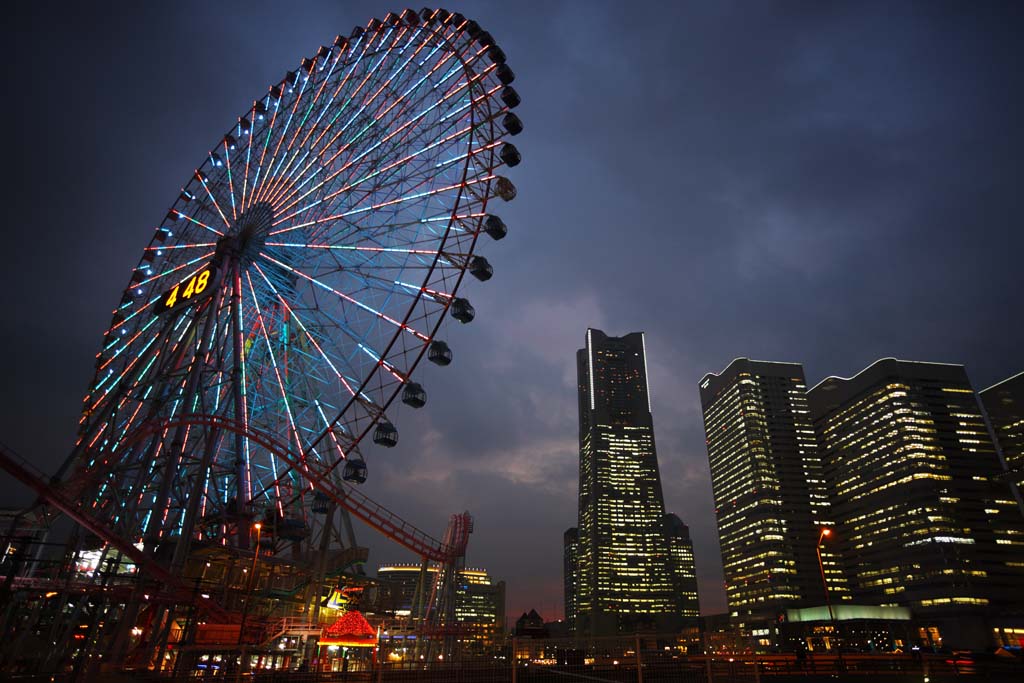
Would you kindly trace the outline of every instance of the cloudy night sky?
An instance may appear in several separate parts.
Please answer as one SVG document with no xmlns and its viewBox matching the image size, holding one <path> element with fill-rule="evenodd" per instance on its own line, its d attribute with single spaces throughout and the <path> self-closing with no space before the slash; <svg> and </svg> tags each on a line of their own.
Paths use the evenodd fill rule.
<svg viewBox="0 0 1024 683">
<path fill-rule="evenodd" d="M 451 513 L 470 510 L 477 520 L 466 560 L 508 583 L 508 615 L 534 607 L 550 620 L 562 615 L 562 532 L 576 523 L 578 441 L 574 355 L 590 326 L 614 335 L 645 331 L 660 466 L 667 507 L 691 526 L 705 614 L 726 610 L 697 383 L 737 357 L 803 362 L 811 385 L 830 375 L 850 376 L 882 356 L 965 364 L 977 390 L 1024 369 L 1022 162 L 1024 158 L 1024 6 L 1019 3 L 449 2 L 493 34 L 515 72 L 525 131 L 514 140 L 525 159 L 507 173 L 520 190 L 516 201 L 498 208 L 510 230 L 507 240 L 479 244 L 496 273 L 486 284 L 467 278 L 463 292 L 478 310 L 474 323 L 444 327 L 456 361 L 446 369 L 424 362 L 416 373 L 431 395 L 425 410 L 394 413 L 403 441 L 390 452 L 370 452 L 366 493 L 433 535 L 441 535 Z M 72 446 L 80 405 L 105 328 L 142 250 L 194 169 L 255 97 L 336 35 L 403 6 L 366 2 L 181 2 L 166 3 L 21 3 L 5 33 L 8 187 L 0 264 L 5 309 L 0 336 L 4 360 L 0 440 L 47 472 L 55 470 Z M 370 566 L 413 558 L 363 526 L 358 540 L 371 548 Z M 28 491 L 5 476 L 0 481 L 0 506 L 29 503 Z"/>
</svg>

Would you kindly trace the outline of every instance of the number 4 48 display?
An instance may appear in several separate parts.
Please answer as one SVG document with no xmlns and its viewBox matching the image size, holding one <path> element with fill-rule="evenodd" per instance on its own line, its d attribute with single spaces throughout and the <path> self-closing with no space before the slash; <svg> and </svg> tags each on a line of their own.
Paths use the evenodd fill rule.
<svg viewBox="0 0 1024 683">
<path fill-rule="evenodd" d="M 156 306 L 156 314 L 160 314 L 200 300 L 209 295 L 213 290 L 210 285 L 215 273 L 215 267 L 210 265 L 181 282 L 177 284 L 163 295 Z"/>
</svg>

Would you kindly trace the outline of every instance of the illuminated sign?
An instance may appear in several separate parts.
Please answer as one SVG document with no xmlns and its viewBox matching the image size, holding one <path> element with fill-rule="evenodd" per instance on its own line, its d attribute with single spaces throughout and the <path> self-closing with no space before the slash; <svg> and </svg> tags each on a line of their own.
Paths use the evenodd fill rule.
<svg viewBox="0 0 1024 683">
<path fill-rule="evenodd" d="M 212 293 L 213 289 L 210 285 L 215 275 L 215 266 L 211 264 L 176 285 L 164 294 L 157 303 L 155 311 L 157 315 L 176 309 L 193 302 L 204 299 Z"/>
</svg>

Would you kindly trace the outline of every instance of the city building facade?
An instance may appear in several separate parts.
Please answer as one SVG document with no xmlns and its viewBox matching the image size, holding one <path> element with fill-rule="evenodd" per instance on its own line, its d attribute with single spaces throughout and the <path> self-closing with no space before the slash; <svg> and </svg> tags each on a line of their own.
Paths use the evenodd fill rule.
<svg viewBox="0 0 1024 683">
<path fill-rule="evenodd" d="M 699 384 L 729 612 L 739 624 L 775 621 L 787 609 L 850 599 L 845 577 L 833 548 L 824 542 L 823 532 L 833 525 L 822 465 L 809 412 L 803 367 L 795 363 L 769 362 L 738 358 L 721 372 L 706 375 Z M 828 595 L 823 584 L 829 583 Z"/>
<path fill-rule="evenodd" d="M 679 609 L 682 616 L 690 618 L 696 618 L 700 616 L 699 605 L 699 599 L 693 548 L 688 526 L 676 515 L 668 512 L 665 516 L 665 526 L 669 547 L 671 569 L 675 583 L 674 589 L 679 599 Z"/>
<path fill-rule="evenodd" d="M 1016 504 L 1006 483 L 976 395 L 962 366 L 881 359 L 852 378 L 828 377 L 808 392 L 808 403 L 822 453 L 838 540 L 857 603 L 909 607 L 925 630 L 953 640 L 960 645 L 985 647 L 999 619 L 1019 614 L 1024 582 L 1024 531 Z"/>
<path fill-rule="evenodd" d="M 1020 492 L 1024 485 L 1024 373 L 1019 373 L 978 393 L 993 431 L 998 449 L 1008 472 L 1007 477 L 1016 489 L 1015 493 L 1020 504 Z"/>
<path fill-rule="evenodd" d="M 574 628 L 577 633 L 603 635 L 642 630 L 677 630 L 684 618 L 665 522 L 665 511 L 651 415 L 644 334 L 637 332 L 613 338 L 596 329 L 587 329 L 585 348 L 577 352 L 579 415 L 579 497 L 574 594 L 569 602 L 575 611 Z"/>
<path fill-rule="evenodd" d="M 456 589 L 455 618 L 462 628 L 462 638 L 464 642 L 486 648 L 498 645 L 503 637 L 506 619 L 506 587 L 504 581 L 493 581 L 486 569 L 468 567 L 459 570 L 459 579 Z M 399 619 L 410 617 L 416 607 L 417 593 L 424 590 L 429 593 L 438 571 L 437 566 L 428 566 L 426 574 L 421 580 L 422 567 L 418 564 L 395 564 L 380 566 L 377 573 L 378 581 L 376 611 Z"/>
<path fill-rule="evenodd" d="M 571 527 L 563 534 L 563 568 L 564 590 L 564 603 L 565 621 L 570 632 L 575 630 L 577 611 L 576 598 L 578 590 L 578 554 L 579 536 L 577 527 Z"/>
</svg>

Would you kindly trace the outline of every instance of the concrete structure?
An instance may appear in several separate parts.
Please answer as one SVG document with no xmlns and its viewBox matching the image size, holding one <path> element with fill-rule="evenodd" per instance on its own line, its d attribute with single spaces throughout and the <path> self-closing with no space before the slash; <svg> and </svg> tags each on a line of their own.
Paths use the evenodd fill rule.
<svg viewBox="0 0 1024 683">
<path fill-rule="evenodd" d="M 829 377 L 808 392 L 808 402 L 821 448 L 839 541 L 856 603 L 909 606 L 923 629 L 961 647 L 987 647 L 996 624 L 1019 613 L 1024 582 L 1024 530 L 1015 502 L 1001 477 L 1002 469 L 975 395 L 963 366 L 881 359 L 852 378 Z"/>
<path fill-rule="evenodd" d="M 803 368 L 800 364 L 758 361 L 742 358 L 735 360 L 719 374 L 708 374 L 700 381 L 700 393 L 730 615 L 741 625 L 774 622 L 785 609 L 825 604 L 826 596 L 816 551 L 823 529 L 833 525 L 822 466 L 809 413 Z M 845 577 L 830 545 L 823 548 L 822 559 L 832 601 L 838 602 L 849 598 Z"/>
<path fill-rule="evenodd" d="M 576 633 L 604 635 L 641 630 L 673 631 L 679 628 L 684 618 L 665 527 L 665 511 L 651 415 L 644 335 L 640 331 L 620 337 L 610 337 L 598 330 L 588 328 L 585 347 L 577 352 L 579 415 L 580 470 L 576 592 L 574 597 Z"/>
</svg>

